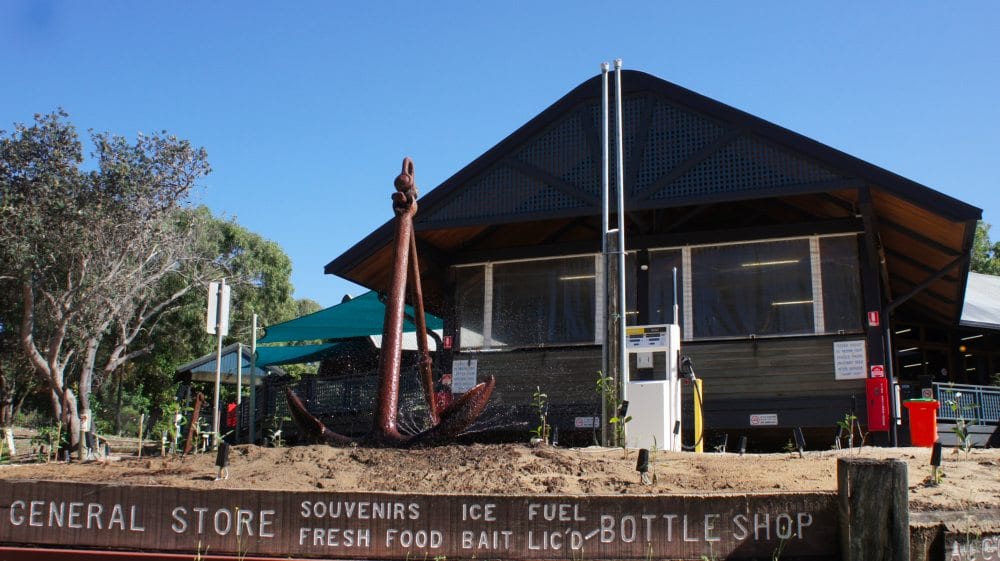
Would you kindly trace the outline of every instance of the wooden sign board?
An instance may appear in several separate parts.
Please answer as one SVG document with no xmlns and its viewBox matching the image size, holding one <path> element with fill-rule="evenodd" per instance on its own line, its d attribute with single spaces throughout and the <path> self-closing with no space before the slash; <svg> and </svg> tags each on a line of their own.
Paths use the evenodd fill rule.
<svg viewBox="0 0 1000 561">
<path fill-rule="evenodd" d="M 979 561 L 995 559 L 1000 559 L 1000 533 L 970 533 L 946 532 L 944 539 L 944 552 L 943 559 L 950 561 Z"/>
<path fill-rule="evenodd" d="M 768 558 L 781 547 L 782 557 L 838 559 L 836 494 L 814 494 L 680 496 L 676 495 L 566 496 L 419 495 L 386 493 L 293 492 L 248 490 L 208 490 L 35 481 L 1 480 L 0 487 L 0 542 L 8 543 L 194 553 L 207 550 L 215 553 L 356 559 L 559 559 Z"/>
</svg>

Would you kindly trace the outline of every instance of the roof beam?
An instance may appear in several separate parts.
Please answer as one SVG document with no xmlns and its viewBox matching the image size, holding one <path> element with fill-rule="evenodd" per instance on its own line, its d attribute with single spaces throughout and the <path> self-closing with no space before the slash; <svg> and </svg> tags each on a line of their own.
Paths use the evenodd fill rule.
<svg viewBox="0 0 1000 561">
<path fill-rule="evenodd" d="M 600 208 L 600 200 L 592 196 L 577 186 L 566 181 L 538 167 L 509 156 L 503 160 L 504 163 L 519 172 L 528 177 L 542 182 L 555 189 L 579 200 L 589 205 L 594 208 Z"/>
<path fill-rule="evenodd" d="M 663 230 L 666 232 L 670 232 L 678 230 L 680 227 L 711 209 L 714 206 L 710 204 L 703 204 L 690 209 L 677 219 L 670 221 L 670 225 Z"/>
<path fill-rule="evenodd" d="M 915 241 L 929 248 L 940 252 L 949 257 L 953 257 L 962 256 L 961 252 L 957 252 L 952 248 L 937 241 L 929 238 L 918 232 L 890 220 L 883 218 L 881 224 L 911 238 Z"/>
<path fill-rule="evenodd" d="M 460 248 L 463 249 L 471 248 L 479 244 L 483 240 L 492 236 L 501 227 L 498 225 L 491 225 L 485 227 L 478 233 L 462 242 Z"/>
<path fill-rule="evenodd" d="M 695 153 L 641 192 L 636 194 L 630 199 L 634 202 L 643 201 L 678 179 L 696 166 L 709 158 L 723 148 L 737 139 L 744 132 L 740 129 L 733 129 L 723 134 L 713 142 Z"/>
<path fill-rule="evenodd" d="M 968 255 L 960 255 L 939 271 L 929 277 L 914 287 L 907 293 L 894 299 L 887 304 L 887 311 L 890 312 L 917 294 L 925 290 L 932 284 L 943 278 L 952 269 L 965 263 L 968 259 Z M 954 305 L 954 299 L 943 297 L 932 291 L 928 291 L 929 295 L 937 298 L 949 305 Z"/>
<path fill-rule="evenodd" d="M 928 265 L 913 258 L 908 255 L 901 253 L 891 249 L 887 249 L 886 254 L 895 260 L 920 269 L 924 272 L 930 274 L 937 272 L 937 270 Z M 959 282 L 958 277 L 950 275 L 946 275 L 943 279 L 952 282 Z"/>
<path fill-rule="evenodd" d="M 637 128 L 637 134 L 633 142 L 633 146 L 632 153 L 626 173 L 625 178 L 626 182 L 625 187 L 625 193 L 631 193 L 634 189 L 638 171 L 645 158 L 646 149 L 648 141 L 648 137 L 652 122 L 653 113 L 655 105 L 655 98 L 651 95 L 644 95 L 642 98 L 642 113 Z"/>
</svg>

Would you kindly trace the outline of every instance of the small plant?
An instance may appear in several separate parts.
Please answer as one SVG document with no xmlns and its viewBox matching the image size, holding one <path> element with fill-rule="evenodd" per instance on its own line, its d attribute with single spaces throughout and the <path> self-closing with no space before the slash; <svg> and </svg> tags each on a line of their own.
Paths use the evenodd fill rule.
<svg viewBox="0 0 1000 561">
<path fill-rule="evenodd" d="M 788 542 L 788 538 L 783 537 L 779 537 L 779 542 L 775 549 L 772 553 L 771 561 L 779 561 L 784 550 Z M 783 532 L 787 532 L 789 528 L 779 528 L 779 531 Z"/>
<path fill-rule="evenodd" d="M 973 446 L 969 427 L 976 422 L 965 418 L 965 410 L 976 406 L 970 405 L 963 406 L 961 403 L 962 392 L 955 392 L 955 399 L 946 401 L 956 418 L 956 422 L 955 426 L 952 430 L 956 437 L 956 448 L 964 452 L 968 456 Z"/>
<path fill-rule="evenodd" d="M 597 381 L 597 392 L 602 398 L 608 411 L 613 412 L 613 416 L 607 421 L 614 426 L 614 432 L 611 444 L 619 446 L 627 453 L 627 445 L 625 435 L 625 425 L 633 418 L 627 415 L 627 404 L 620 397 L 617 386 L 614 382 L 613 378 L 609 376 L 604 376 L 599 370 Z"/>
<path fill-rule="evenodd" d="M 162 408 L 162 414 L 157 422 L 153 427 L 152 432 L 162 434 L 161 442 L 162 441 L 161 449 L 165 449 L 169 446 L 169 452 L 176 454 L 178 450 L 178 442 L 181 432 L 181 427 L 188 421 L 182 413 L 182 409 L 181 404 L 175 401 L 166 405 Z"/>
<path fill-rule="evenodd" d="M 794 441 L 790 438 L 783 446 L 783 451 L 789 454 L 796 453 L 798 449 Z"/>
<path fill-rule="evenodd" d="M 862 448 L 866 439 L 866 435 L 862 430 L 861 425 L 858 421 L 857 417 L 853 412 L 845 413 L 844 418 L 836 423 L 840 429 L 835 444 L 838 449 L 842 448 L 841 439 L 846 438 L 849 451 L 855 449 L 855 434 L 859 437 L 858 449 Z"/>
<path fill-rule="evenodd" d="M 268 435 L 267 439 L 273 447 L 283 447 L 285 443 L 282 433 L 283 431 L 283 423 L 291 419 L 287 416 L 273 416 L 271 419 L 271 426 L 268 430 Z"/>
<path fill-rule="evenodd" d="M 547 421 L 548 407 L 548 398 L 547 394 L 541 391 L 539 386 L 536 386 L 535 392 L 533 392 L 531 405 L 537 411 L 539 423 L 536 427 L 531 430 L 532 441 L 535 442 L 547 443 L 549 438 L 549 426 Z"/>
<path fill-rule="evenodd" d="M 60 423 L 39 428 L 37 433 L 30 441 L 31 445 L 39 447 L 38 457 L 39 461 L 50 462 L 53 458 L 58 459 L 58 451 L 67 444 L 64 432 L 62 432 Z M 43 456 L 42 451 L 43 447 L 45 451 Z"/>
</svg>

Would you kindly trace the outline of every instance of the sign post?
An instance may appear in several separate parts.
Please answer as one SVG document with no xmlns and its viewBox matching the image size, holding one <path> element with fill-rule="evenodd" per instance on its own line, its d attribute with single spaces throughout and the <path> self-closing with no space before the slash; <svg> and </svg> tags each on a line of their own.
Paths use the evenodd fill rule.
<svg viewBox="0 0 1000 561">
<path fill-rule="evenodd" d="M 229 318 L 230 287 L 226 285 L 224 277 L 220 282 L 213 282 L 209 284 L 208 299 L 208 310 L 206 328 L 208 333 L 217 335 L 216 369 L 214 389 L 213 412 L 213 445 L 217 445 L 220 427 L 219 420 L 219 409 L 221 376 L 222 344 L 223 336 L 228 335 Z"/>
</svg>

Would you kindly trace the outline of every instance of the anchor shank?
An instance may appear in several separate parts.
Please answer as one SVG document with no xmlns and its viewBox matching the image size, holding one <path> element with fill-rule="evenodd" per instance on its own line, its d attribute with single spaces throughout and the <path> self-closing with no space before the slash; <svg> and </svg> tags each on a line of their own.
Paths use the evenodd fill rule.
<svg viewBox="0 0 1000 561">
<path fill-rule="evenodd" d="M 397 427 L 399 384 L 402 358 L 402 345 L 403 323 L 410 239 L 412 232 L 412 213 L 404 211 L 397 213 L 393 255 L 393 274 L 389 292 L 386 299 L 382 343 L 379 358 L 377 384 L 377 393 L 374 430 L 377 437 L 387 437 L 394 440 L 399 438 Z"/>
</svg>

